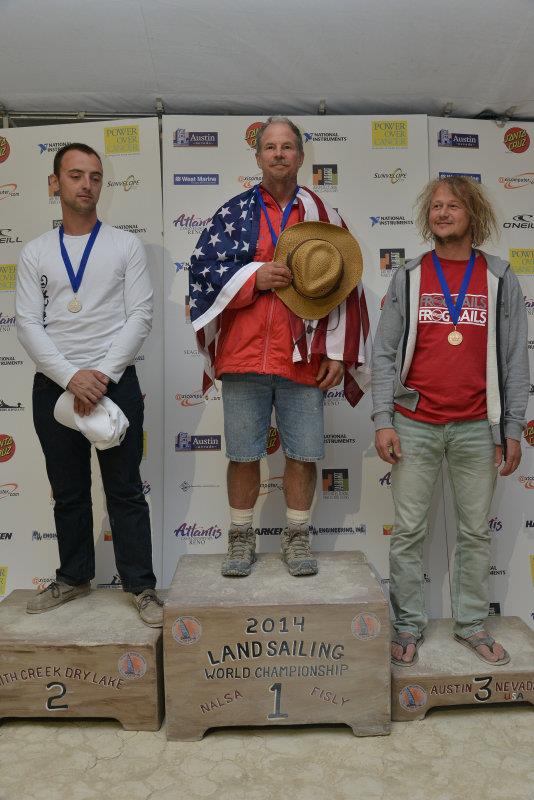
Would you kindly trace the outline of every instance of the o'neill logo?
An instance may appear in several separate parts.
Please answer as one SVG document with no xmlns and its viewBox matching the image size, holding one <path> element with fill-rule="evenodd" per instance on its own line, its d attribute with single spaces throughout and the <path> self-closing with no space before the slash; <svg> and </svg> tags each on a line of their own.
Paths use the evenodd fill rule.
<svg viewBox="0 0 534 800">
<path fill-rule="evenodd" d="M 513 215 L 512 221 L 506 221 L 502 224 L 504 229 L 534 229 L 534 223 L 531 221 L 534 219 L 534 215 L 526 213 L 521 214 Z"/>
<path fill-rule="evenodd" d="M 15 442 L 12 436 L 8 434 L 0 434 L 0 462 L 5 462 L 11 459 L 14 454 L 16 449 Z"/>
<path fill-rule="evenodd" d="M 520 154 L 526 151 L 530 145 L 530 138 L 528 133 L 524 128 L 516 127 L 512 127 L 505 132 L 503 141 L 508 150 L 514 153 Z"/>
<path fill-rule="evenodd" d="M 17 483 L 6 483 L 0 485 L 0 500 L 4 499 L 8 497 L 17 497 L 20 495 L 19 488 Z"/>
</svg>

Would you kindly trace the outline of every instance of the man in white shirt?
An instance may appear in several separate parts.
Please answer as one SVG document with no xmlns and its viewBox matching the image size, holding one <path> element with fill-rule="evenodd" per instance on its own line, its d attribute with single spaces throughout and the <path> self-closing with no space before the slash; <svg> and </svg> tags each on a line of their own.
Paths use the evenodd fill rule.
<svg viewBox="0 0 534 800">
<path fill-rule="evenodd" d="M 97 451 L 112 532 L 116 564 L 125 591 L 129 592 L 143 622 L 154 627 L 162 626 L 162 604 L 154 589 L 156 581 L 152 566 L 150 518 L 139 472 L 143 438 L 143 401 L 133 362 L 152 325 L 152 291 L 144 247 L 136 236 L 98 221 L 96 209 L 102 186 L 102 164 L 97 152 L 85 144 L 73 143 L 56 152 L 52 188 L 59 193 L 62 209 L 63 225 L 31 241 L 22 250 L 17 271 L 16 312 L 18 338 L 37 367 L 33 389 L 33 412 L 35 428 L 41 443 L 55 503 L 54 508 L 60 560 L 55 581 L 28 600 L 27 613 L 40 613 L 89 593 L 95 566 L 91 493 L 90 442 L 82 433 L 56 421 L 53 412 L 57 401 L 66 389 L 74 395 L 74 412 L 81 417 L 90 415 L 105 394 L 125 413 L 130 425 L 120 445 Z"/>
</svg>

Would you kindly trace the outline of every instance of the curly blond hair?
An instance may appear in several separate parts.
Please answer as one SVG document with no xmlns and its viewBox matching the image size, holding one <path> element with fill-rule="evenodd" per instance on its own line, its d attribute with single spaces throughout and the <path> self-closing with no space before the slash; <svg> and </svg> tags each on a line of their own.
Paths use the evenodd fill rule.
<svg viewBox="0 0 534 800">
<path fill-rule="evenodd" d="M 479 246 L 492 237 L 498 238 L 499 232 L 497 219 L 489 199 L 483 186 L 470 177 L 458 175 L 431 180 L 424 188 L 416 200 L 416 223 L 420 231 L 423 240 L 428 241 L 434 238 L 429 226 L 429 213 L 433 195 L 440 186 L 445 186 L 457 197 L 467 210 L 471 223 L 471 233 L 474 246 Z"/>
</svg>

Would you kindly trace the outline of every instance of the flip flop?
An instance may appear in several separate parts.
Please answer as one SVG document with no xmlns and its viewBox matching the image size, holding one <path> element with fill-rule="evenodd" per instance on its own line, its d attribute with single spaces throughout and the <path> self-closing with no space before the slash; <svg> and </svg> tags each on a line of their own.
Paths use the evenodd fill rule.
<svg viewBox="0 0 534 800">
<path fill-rule="evenodd" d="M 415 650 L 413 658 L 410 662 L 404 661 L 391 656 L 391 663 L 398 666 L 407 667 L 414 665 L 418 662 L 418 649 L 424 641 L 423 634 L 418 637 L 412 634 L 404 635 L 401 638 L 400 634 L 396 634 L 396 637 L 391 640 L 391 644 L 397 644 L 402 647 L 402 655 L 405 655 L 408 645 L 415 645 Z"/>
<path fill-rule="evenodd" d="M 484 657 L 477 649 L 481 645 L 486 645 L 492 653 L 495 640 L 488 633 L 484 631 L 484 636 L 478 637 L 471 641 L 454 633 L 454 639 L 459 643 L 471 650 L 478 658 L 484 662 L 493 666 L 501 666 L 510 662 L 510 654 L 504 649 L 504 657 L 501 659 L 496 661 L 492 661 Z"/>
</svg>

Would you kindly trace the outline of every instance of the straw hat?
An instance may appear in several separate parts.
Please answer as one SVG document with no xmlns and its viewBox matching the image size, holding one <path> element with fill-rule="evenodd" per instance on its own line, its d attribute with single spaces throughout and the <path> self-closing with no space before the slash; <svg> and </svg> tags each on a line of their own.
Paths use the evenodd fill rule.
<svg viewBox="0 0 534 800">
<path fill-rule="evenodd" d="M 345 228 L 329 223 L 311 221 L 296 224 L 284 230 L 278 239 L 273 260 L 287 264 L 292 274 L 292 282 L 289 286 L 275 290 L 280 299 L 298 316 L 305 319 L 319 319 L 325 316 L 345 299 L 360 280 L 363 269 L 361 250 L 355 238 Z"/>
</svg>

